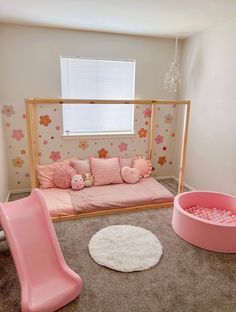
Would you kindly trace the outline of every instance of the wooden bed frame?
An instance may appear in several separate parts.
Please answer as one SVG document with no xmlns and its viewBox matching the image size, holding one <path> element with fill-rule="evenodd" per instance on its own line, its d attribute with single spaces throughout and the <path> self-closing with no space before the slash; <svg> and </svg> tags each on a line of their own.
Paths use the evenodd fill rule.
<svg viewBox="0 0 236 312">
<path fill-rule="evenodd" d="M 54 99 L 46 98 L 30 98 L 25 100 L 26 114 L 28 138 L 29 156 L 31 187 L 32 188 L 38 187 L 38 183 L 36 175 L 36 171 L 35 166 L 39 163 L 38 148 L 37 121 L 36 118 L 36 104 L 59 104 L 57 105 L 65 104 L 108 104 L 120 104 L 124 105 L 129 104 L 150 105 L 152 110 L 150 125 L 150 132 L 148 144 L 148 159 L 151 159 L 153 150 L 154 132 L 154 126 L 156 118 L 154 111 L 154 105 L 185 105 L 181 151 L 179 170 L 179 178 L 178 193 L 183 192 L 184 184 L 184 171 L 185 165 L 188 130 L 190 113 L 190 100 L 102 100 L 80 99 L 62 99 L 58 98 Z M 144 209 L 173 207 L 173 200 L 172 202 L 147 205 L 143 205 L 131 207 L 114 209 L 105 210 L 93 212 L 89 212 L 66 216 L 52 217 L 53 221 L 69 220 L 92 216 L 104 215 L 114 213 L 129 212 Z"/>
</svg>

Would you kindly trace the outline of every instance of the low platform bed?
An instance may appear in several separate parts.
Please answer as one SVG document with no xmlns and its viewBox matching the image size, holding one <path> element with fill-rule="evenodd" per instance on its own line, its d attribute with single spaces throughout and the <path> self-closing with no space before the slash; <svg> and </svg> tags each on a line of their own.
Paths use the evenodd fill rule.
<svg viewBox="0 0 236 312">
<path fill-rule="evenodd" d="M 173 195 L 162 185 L 153 178 L 141 179 L 137 184 L 114 184 L 103 186 L 94 186 L 75 192 L 69 189 L 48 188 L 42 189 L 43 194 L 51 216 L 54 221 L 114 213 L 133 211 L 141 209 L 169 207 L 173 207 Z M 76 105 L 80 104 L 95 105 L 104 104 L 108 105 L 112 104 L 150 106 L 151 113 L 147 141 L 147 146 L 146 159 L 152 161 L 153 147 L 157 120 L 155 105 L 184 105 L 181 149 L 179 167 L 179 180 L 178 193 L 183 192 L 185 159 L 190 111 L 190 100 L 129 100 L 73 99 L 66 99 L 58 98 L 54 99 L 36 98 L 25 99 L 29 154 L 31 188 L 39 187 L 39 183 L 36 172 L 36 166 L 40 164 L 39 159 L 40 152 L 39 151 L 38 117 L 36 113 L 36 108 L 38 104 L 49 105 L 58 105 L 59 107 L 64 104 Z M 110 182 L 113 183 L 122 183 L 120 182 Z"/>
<path fill-rule="evenodd" d="M 139 209 L 165 207 L 171 207 L 173 204 L 173 194 L 169 192 L 166 188 L 153 178 L 149 178 L 143 179 L 139 182 L 135 184 L 117 184 L 102 186 L 95 186 L 78 191 L 74 191 L 70 189 L 65 190 L 56 188 L 42 189 L 50 214 L 53 220 L 77 218 L 85 216 L 89 216 L 105 214 L 113 212 L 131 211 Z"/>
</svg>

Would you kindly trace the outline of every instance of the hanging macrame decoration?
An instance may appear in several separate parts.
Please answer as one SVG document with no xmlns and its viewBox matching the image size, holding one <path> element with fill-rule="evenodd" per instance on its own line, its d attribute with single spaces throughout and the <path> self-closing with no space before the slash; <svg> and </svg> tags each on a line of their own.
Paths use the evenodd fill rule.
<svg viewBox="0 0 236 312">
<path fill-rule="evenodd" d="M 165 82 L 165 89 L 168 89 L 168 92 L 171 93 L 176 93 L 179 88 L 179 90 L 181 89 L 182 77 L 182 73 L 180 65 L 178 59 L 178 39 L 176 36 L 175 50 L 173 63 L 172 61 L 169 68 L 169 70 L 165 75 L 164 84 Z"/>
</svg>

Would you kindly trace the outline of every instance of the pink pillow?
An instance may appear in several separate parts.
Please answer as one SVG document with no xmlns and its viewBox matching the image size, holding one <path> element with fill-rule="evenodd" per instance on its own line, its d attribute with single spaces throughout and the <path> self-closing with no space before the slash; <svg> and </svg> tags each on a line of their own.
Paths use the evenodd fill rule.
<svg viewBox="0 0 236 312">
<path fill-rule="evenodd" d="M 120 163 L 120 168 L 122 169 L 124 167 L 128 167 L 132 168 L 133 166 L 133 164 L 134 158 L 121 158 L 119 159 Z"/>
<path fill-rule="evenodd" d="M 140 170 L 137 168 L 123 167 L 121 170 L 122 179 L 127 183 L 132 184 L 137 183 L 139 181 L 140 177 Z"/>
<path fill-rule="evenodd" d="M 83 175 L 83 174 L 87 174 L 87 173 L 91 174 L 91 171 L 89 159 L 84 159 L 86 160 L 75 160 L 70 162 L 71 166 L 78 172 L 76 173 Z"/>
<path fill-rule="evenodd" d="M 57 188 L 66 189 L 70 187 L 71 186 L 71 182 L 72 176 L 76 175 L 77 174 L 76 170 L 69 165 L 67 164 L 63 164 L 65 165 L 61 165 L 55 172 L 53 178 L 53 183 Z"/>
<path fill-rule="evenodd" d="M 53 177 L 56 170 L 62 166 L 60 165 L 67 164 L 69 165 L 71 160 L 75 160 L 78 159 L 74 157 L 74 158 L 62 160 L 63 161 L 58 161 L 51 164 L 45 165 L 36 165 L 36 173 L 38 181 L 39 181 L 40 187 L 44 189 L 49 188 L 54 188 L 55 186 L 53 182 Z"/>
<path fill-rule="evenodd" d="M 71 180 L 71 186 L 74 191 L 77 191 L 83 189 L 85 185 L 84 182 L 82 175 L 79 175 L 77 174 L 73 176 Z"/>
<path fill-rule="evenodd" d="M 152 165 L 150 161 L 148 160 L 147 160 L 141 156 L 139 156 L 134 159 L 133 168 L 138 168 L 140 171 L 140 177 L 141 177 L 145 178 L 150 177 L 152 170 Z"/>
<path fill-rule="evenodd" d="M 90 162 L 92 174 L 94 178 L 94 184 L 95 186 L 112 184 L 116 184 L 123 183 L 120 172 L 119 160 L 118 156 L 113 158 L 107 158 L 109 159 L 101 158 L 90 158 Z"/>
</svg>

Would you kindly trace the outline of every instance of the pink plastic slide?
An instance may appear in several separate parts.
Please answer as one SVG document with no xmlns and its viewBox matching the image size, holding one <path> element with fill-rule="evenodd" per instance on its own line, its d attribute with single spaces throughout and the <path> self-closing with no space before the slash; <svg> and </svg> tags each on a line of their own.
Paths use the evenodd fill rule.
<svg viewBox="0 0 236 312">
<path fill-rule="evenodd" d="M 16 201 L 0 204 L 0 218 L 1 226 L 5 233 L 9 247 L 11 251 L 20 281 L 21 289 L 21 304 L 22 312 L 50 312 L 55 311 L 75 299 L 80 293 L 82 285 L 81 278 L 69 268 L 66 264 L 55 233 L 45 201 L 40 190 L 34 189 L 29 197 Z"/>
</svg>

